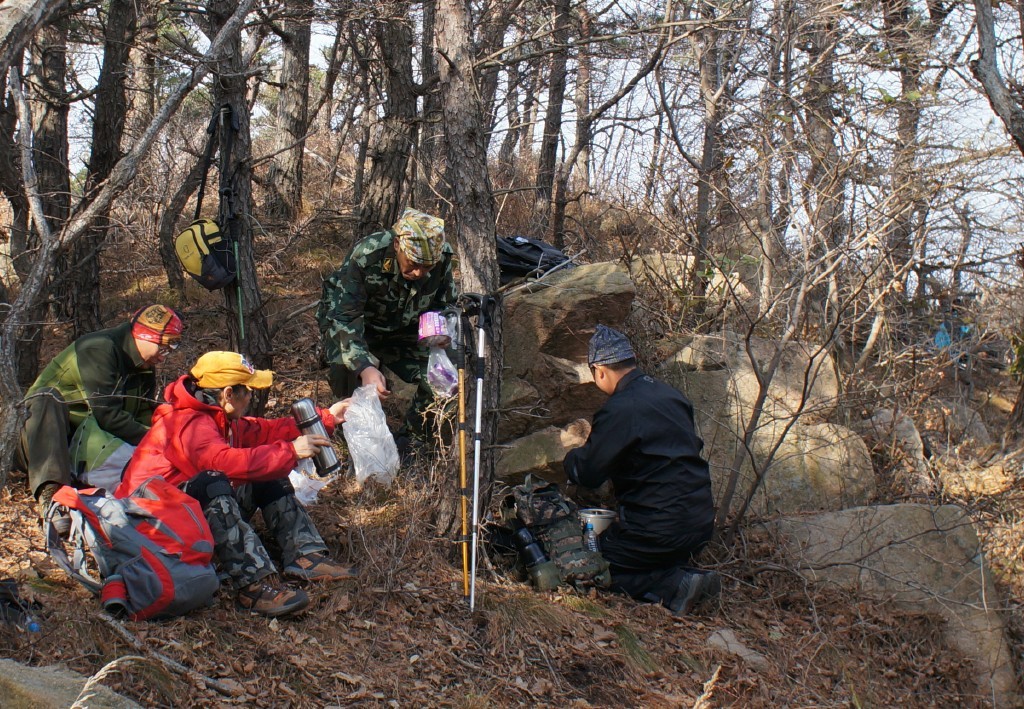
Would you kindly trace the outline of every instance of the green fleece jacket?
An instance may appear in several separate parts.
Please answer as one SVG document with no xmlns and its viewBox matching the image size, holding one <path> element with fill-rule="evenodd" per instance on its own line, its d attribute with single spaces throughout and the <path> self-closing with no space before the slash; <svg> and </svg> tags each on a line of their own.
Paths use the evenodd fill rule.
<svg viewBox="0 0 1024 709">
<path fill-rule="evenodd" d="M 92 415 L 99 429 L 132 445 L 137 445 L 149 428 L 155 403 L 155 372 L 145 365 L 132 336 L 130 322 L 116 327 L 84 335 L 66 348 L 53 359 L 28 390 L 27 397 L 47 387 L 58 390 L 68 406 L 71 426 L 75 430 Z"/>
</svg>

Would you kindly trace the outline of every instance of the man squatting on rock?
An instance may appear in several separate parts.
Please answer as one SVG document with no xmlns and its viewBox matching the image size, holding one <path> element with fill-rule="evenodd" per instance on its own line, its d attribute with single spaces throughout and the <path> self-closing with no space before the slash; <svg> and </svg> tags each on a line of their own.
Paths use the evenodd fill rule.
<svg viewBox="0 0 1024 709">
<path fill-rule="evenodd" d="M 610 479 L 613 485 L 619 519 L 600 535 L 601 552 L 610 564 L 612 588 L 640 600 L 661 603 L 678 615 L 686 615 L 696 603 L 720 593 L 721 580 L 715 571 L 703 572 L 686 566 L 711 538 L 715 518 L 708 463 L 700 456 L 703 442 L 696 433 L 692 404 L 681 392 L 637 369 L 634 352 L 628 339 L 620 332 L 599 324 L 589 344 L 588 361 L 596 386 L 610 398 L 593 416 L 591 432 L 584 446 L 568 452 L 563 464 L 570 482 L 594 489 Z"/>
<path fill-rule="evenodd" d="M 281 551 L 284 577 L 300 580 L 340 580 L 355 577 L 356 569 L 338 564 L 326 555 L 328 548 L 304 508 L 298 502 L 288 476 L 299 459 L 312 457 L 331 440 L 324 436 L 302 435 L 292 417 L 269 419 L 245 416 L 255 389 L 268 389 L 273 383 L 273 371 L 255 369 L 242 354 L 214 350 L 201 356 L 188 374 L 167 385 L 164 395 L 166 402 L 155 409 L 152 427 L 140 442 L 115 493 L 119 497 L 127 496 L 147 479 L 157 474 L 199 501 L 214 537 L 214 552 L 223 572 L 237 589 L 239 604 L 246 609 L 272 617 L 296 613 L 310 602 L 304 591 L 281 583 L 274 563 L 248 521 L 259 508 L 268 531 Z M 319 413 L 329 436 L 343 420 L 348 401 L 339 401 Z"/>
</svg>

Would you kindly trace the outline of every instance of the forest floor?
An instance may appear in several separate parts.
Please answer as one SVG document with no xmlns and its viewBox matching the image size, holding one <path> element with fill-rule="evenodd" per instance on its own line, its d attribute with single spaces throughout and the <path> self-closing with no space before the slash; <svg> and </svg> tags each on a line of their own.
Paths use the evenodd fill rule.
<svg viewBox="0 0 1024 709">
<path fill-rule="evenodd" d="M 232 594 L 222 590 L 210 608 L 158 623 L 107 620 L 86 590 L 64 575 L 47 556 L 23 473 L 12 473 L 0 494 L 0 577 L 17 577 L 24 595 L 38 604 L 41 633 L 28 633 L 0 623 L 0 654 L 33 665 L 63 664 L 89 677 L 114 662 L 103 683 L 147 706 L 327 707 L 331 706 L 560 707 L 990 706 L 974 683 L 975 670 L 944 638 L 941 618 L 884 606 L 833 590 L 812 587 L 785 566 L 770 537 L 754 524 L 745 528 L 731 553 L 710 549 L 701 562 L 718 569 L 725 581 L 721 598 L 680 619 L 663 608 L 607 593 L 566 591 L 540 593 L 484 563 L 476 588 L 476 609 L 471 613 L 463 596 L 462 570 L 444 509 L 454 493 L 455 452 L 405 468 L 390 488 L 341 479 L 325 488 L 310 512 L 337 559 L 361 566 L 359 580 L 310 588 L 310 609 L 294 619 L 268 620 L 237 609 Z M 259 268 L 274 334 L 276 378 L 268 413 L 285 416 L 290 402 L 302 395 L 329 404 L 330 393 L 317 363 L 315 326 L 309 305 L 319 298 L 319 279 L 342 261 L 343 249 L 311 245 L 284 257 L 268 248 Z M 1024 541 L 1015 506 L 1010 515 L 990 514 L 991 525 L 983 531 L 1008 617 L 1015 659 L 1024 647 L 1017 548 Z M 220 297 L 190 286 L 188 303 L 175 303 L 186 317 L 186 344 L 162 367 L 161 380 L 170 381 L 204 351 L 226 347 Z M 154 272 L 111 292 L 112 324 L 140 305 L 167 299 L 162 275 Z M 760 658 L 749 662 L 711 646 L 710 638 L 728 630 Z M 52 327 L 46 334 L 46 357 L 67 343 L 66 331 Z M 179 663 L 190 673 L 169 669 L 153 652 Z M 146 661 L 118 659 L 145 655 Z"/>
</svg>

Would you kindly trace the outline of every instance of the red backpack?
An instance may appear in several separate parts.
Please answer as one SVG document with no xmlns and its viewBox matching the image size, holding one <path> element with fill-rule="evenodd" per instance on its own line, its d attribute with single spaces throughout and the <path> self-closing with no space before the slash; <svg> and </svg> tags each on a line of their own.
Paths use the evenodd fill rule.
<svg viewBox="0 0 1024 709">
<path fill-rule="evenodd" d="M 65 485 L 54 496 L 54 505 L 47 516 L 46 533 L 48 550 L 58 565 L 100 598 L 104 609 L 116 615 L 127 615 L 133 620 L 180 615 L 209 604 L 220 584 L 212 563 L 214 544 L 212 534 L 198 501 L 156 475 L 146 481 L 127 498 L 116 498 L 103 489 L 78 490 Z M 57 503 L 68 508 L 72 523 L 70 535 L 65 545 L 51 522 Z M 91 572 L 92 568 L 98 573 L 99 580 Z"/>
</svg>

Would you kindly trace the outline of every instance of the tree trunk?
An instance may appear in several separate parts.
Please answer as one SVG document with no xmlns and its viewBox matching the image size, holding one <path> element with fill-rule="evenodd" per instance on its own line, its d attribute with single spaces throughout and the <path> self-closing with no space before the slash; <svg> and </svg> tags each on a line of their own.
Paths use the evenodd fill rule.
<svg viewBox="0 0 1024 709">
<path fill-rule="evenodd" d="M 992 6 L 990 0 L 974 0 L 978 38 L 978 57 L 970 63 L 971 72 L 982 85 L 993 110 L 999 117 L 1020 152 L 1024 155 L 1024 110 L 1001 76 L 998 62 L 997 43 Z M 1024 30 L 1024 19 L 1020 27 Z"/>
<path fill-rule="evenodd" d="M 439 92 L 435 89 L 427 90 L 424 95 L 422 117 L 419 126 L 417 146 L 417 178 L 414 188 L 415 206 L 428 213 L 444 216 L 447 209 L 448 191 L 444 182 L 443 164 L 444 134 L 441 124 L 441 109 Z M 426 0 L 423 4 L 423 30 L 421 50 L 422 75 L 425 79 L 436 75 L 438 70 L 434 42 L 436 31 L 436 0 Z"/>
<path fill-rule="evenodd" d="M 59 231 L 66 221 L 70 211 L 70 177 L 68 169 L 68 115 L 69 109 L 65 87 L 67 67 L 67 43 L 69 20 L 66 14 L 59 14 L 38 32 L 31 46 L 31 67 L 38 93 L 30 97 L 33 127 L 32 155 L 42 207 L 41 218 L 47 222 L 46 229 Z M 31 326 L 26 323 L 18 348 L 20 385 L 27 386 L 33 382 L 38 369 L 38 356 L 42 332 L 40 327 L 46 320 L 47 306 L 36 302 L 32 310 Z M 55 296 L 51 310 L 65 317 L 71 314 L 68 297 L 69 285 L 64 285 Z M 68 258 L 65 251 L 60 257 L 55 269 L 58 277 L 68 273 Z M 32 242 L 39 244 L 43 227 L 34 219 Z"/>
<path fill-rule="evenodd" d="M 551 0 L 551 7 L 554 14 L 554 29 L 551 35 L 554 45 L 550 58 L 550 68 L 548 94 L 548 102 L 540 151 L 538 157 L 535 202 L 535 213 L 539 220 L 538 233 L 545 234 L 548 228 L 552 203 L 558 144 L 560 140 L 567 73 L 567 48 L 570 19 L 570 0 Z"/>
<path fill-rule="evenodd" d="M 376 28 L 378 49 L 385 67 L 383 117 L 377 125 L 375 143 L 370 151 L 372 163 L 361 205 L 356 237 L 391 226 L 397 219 L 408 199 L 407 180 L 409 161 L 415 135 L 416 111 L 416 96 L 412 65 L 412 36 L 407 22 L 395 19 L 378 23 Z"/>
<path fill-rule="evenodd" d="M 96 92 L 90 156 L 86 181 L 87 197 L 108 177 L 114 165 L 121 155 L 121 142 L 125 127 L 125 118 L 128 104 L 126 90 L 126 70 L 137 21 L 135 0 L 111 0 L 105 27 L 104 54 Z M 97 219 L 93 226 L 72 249 L 72 275 L 69 292 L 73 322 L 73 337 L 77 338 L 100 328 L 103 324 L 100 312 L 100 272 L 99 255 L 111 226 L 108 212 L 104 211 Z"/>
<path fill-rule="evenodd" d="M 313 10 L 313 0 L 293 0 L 286 6 L 282 40 L 283 46 L 277 114 L 277 130 L 275 152 L 269 171 L 268 180 L 272 195 L 268 207 L 270 213 L 289 222 L 296 220 L 302 209 L 303 160 L 308 122 L 308 97 L 311 25 Z"/>
<path fill-rule="evenodd" d="M 447 233 L 454 236 L 459 256 L 463 292 L 492 294 L 499 284 L 495 239 L 495 209 L 487 167 L 487 131 L 486 120 L 474 78 L 468 19 L 465 4 L 459 0 L 438 0 L 438 26 L 436 37 L 439 58 L 440 90 L 446 135 L 447 162 L 460 168 L 452 171 L 453 214 L 446 228 Z M 495 309 L 489 328 L 491 337 L 484 378 L 483 402 L 480 510 L 487 509 L 494 472 L 495 457 L 493 446 L 497 432 L 497 414 L 503 358 L 500 303 Z"/>
<path fill-rule="evenodd" d="M 23 51 L 35 35 L 38 28 L 48 23 L 58 11 L 65 6 L 65 0 L 3 0 L 3 10 L 0 14 L 0 77 L 6 78 L 9 68 L 20 63 Z"/>
<path fill-rule="evenodd" d="M 273 369 L 273 351 L 262 296 L 256 276 L 251 216 L 253 212 L 252 191 L 250 116 L 247 101 L 247 66 L 242 57 L 241 35 L 240 30 L 228 36 L 224 52 L 216 66 L 217 79 L 213 102 L 218 106 L 231 106 L 231 119 L 222 111 L 220 137 L 221 159 L 221 186 L 231 194 L 221 194 L 221 227 L 232 230 L 238 252 L 238 278 L 224 290 L 224 302 L 228 315 L 226 323 L 230 347 L 248 356 L 256 368 Z M 208 5 L 212 31 L 207 34 L 219 33 L 239 6 L 237 0 L 215 0 Z M 256 416 L 261 414 L 267 399 L 263 396 L 254 399 Z M 229 136 L 234 144 L 231 151 L 226 150 Z"/>
</svg>

